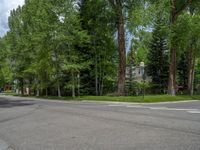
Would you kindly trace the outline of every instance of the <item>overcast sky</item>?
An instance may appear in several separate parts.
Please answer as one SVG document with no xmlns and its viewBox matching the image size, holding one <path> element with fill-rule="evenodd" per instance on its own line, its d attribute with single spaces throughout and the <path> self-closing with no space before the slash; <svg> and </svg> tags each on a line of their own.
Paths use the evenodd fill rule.
<svg viewBox="0 0 200 150">
<path fill-rule="evenodd" d="M 8 17 L 10 14 L 10 10 L 17 8 L 19 5 L 23 5 L 24 4 L 24 0 L 0 0 L 0 37 L 2 37 L 8 30 Z"/>
</svg>

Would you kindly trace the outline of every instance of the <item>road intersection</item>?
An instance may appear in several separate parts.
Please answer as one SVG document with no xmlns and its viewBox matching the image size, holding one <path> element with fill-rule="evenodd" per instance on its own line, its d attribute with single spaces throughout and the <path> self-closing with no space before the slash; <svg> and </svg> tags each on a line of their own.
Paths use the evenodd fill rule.
<svg viewBox="0 0 200 150">
<path fill-rule="evenodd" d="M 10 150 L 87 150 L 168 150 L 200 150 L 200 101 L 195 101 L 183 102 L 147 104 L 108 102 L 95 102 L 83 101 L 79 102 L 71 101 L 66 102 L 37 99 L 6 96 L 0 96 L 0 150 L 4 150 L 6 146 Z"/>
</svg>

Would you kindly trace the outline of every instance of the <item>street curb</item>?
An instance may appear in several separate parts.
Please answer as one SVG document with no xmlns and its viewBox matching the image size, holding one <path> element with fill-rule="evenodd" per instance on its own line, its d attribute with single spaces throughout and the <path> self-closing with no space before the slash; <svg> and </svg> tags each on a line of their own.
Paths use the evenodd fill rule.
<svg viewBox="0 0 200 150">
<path fill-rule="evenodd" d="M 180 103 L 195 102 L 200 101 L 198 100 L 184 100 L 180 101 L 166 102 L 158 102 L 150 103 L 146 102 L 148 103 L 143 103 L 129 102 L 121 102 L 107 101 L 102 101 L 88 100 L 81 100 L 84 102 L 89 102 L 94 103 L 92 102 L 97 103 L 102 103 L 117 104 L 126 104 L 124 105 L 129 104 L 135 104 L 139 105 L 137 104 L 142 105 L 147 105 L 151 104 L 149 105 L 154 104 L 165 104 Z"/>
<path fill-rule="evenodd" d="M 145 103 L 131 102 L 124 102 L 110 101 L 90 100 L 82 100 L 78 101 L 74 100 L 67 100 L 51 99 L 40 98 L 28 97 L 15 96 L 11 95 L 0 95 L 0 97 L 8 97 L 19 98 L 40 101 L 56 102 L 63 103 L 79 102 L 97 103 L 108 104 L 123 104 L 121 105 L 125 104 L 124 105 L 128 104 L 143 105 L 151 105 L 166 104 L 180 103 L 184 103 L 195 102 L 200 101 L 200 100 L 188 100 L 174 101 L 159 102 L 147 103 L 149 102 Z"/>
</svg>

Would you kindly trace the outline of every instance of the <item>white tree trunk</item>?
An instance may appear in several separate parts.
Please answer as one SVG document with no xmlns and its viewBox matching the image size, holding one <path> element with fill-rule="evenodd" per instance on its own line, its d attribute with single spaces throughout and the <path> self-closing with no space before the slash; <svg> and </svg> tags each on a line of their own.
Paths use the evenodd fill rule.
<svg viewBox="0 0 200 150">
<path fill-rule="evenodd" d="M 57 89 L 58 93 L 58 97 L 61 97 L 61 93 L 60 84 L 58 84 Z"/>
</svg>

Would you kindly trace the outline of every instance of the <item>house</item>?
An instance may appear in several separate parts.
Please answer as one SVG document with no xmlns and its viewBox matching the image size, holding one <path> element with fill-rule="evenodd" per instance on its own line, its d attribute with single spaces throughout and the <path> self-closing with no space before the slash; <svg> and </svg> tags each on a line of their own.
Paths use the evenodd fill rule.
<svg viewBox="0 0 200 150">
<path fill-rule="evenodd" d="M 144 70 L 144 74 L 143 75 L 143 71 L 141 67 L 140 66 L 136 66 L 128 65 L 126 68 L 126 80 L 131 80 L 131 79 L 138 82 L 142 82 L 144 80 L 148 82 L 152 81 L 150 80 L 152 79 L 148 76 L 147 75 L 145 72 L 145 68 Z M 146 68 L 146 67 L 147 66 L 143 67 Z"/>
</svg>

